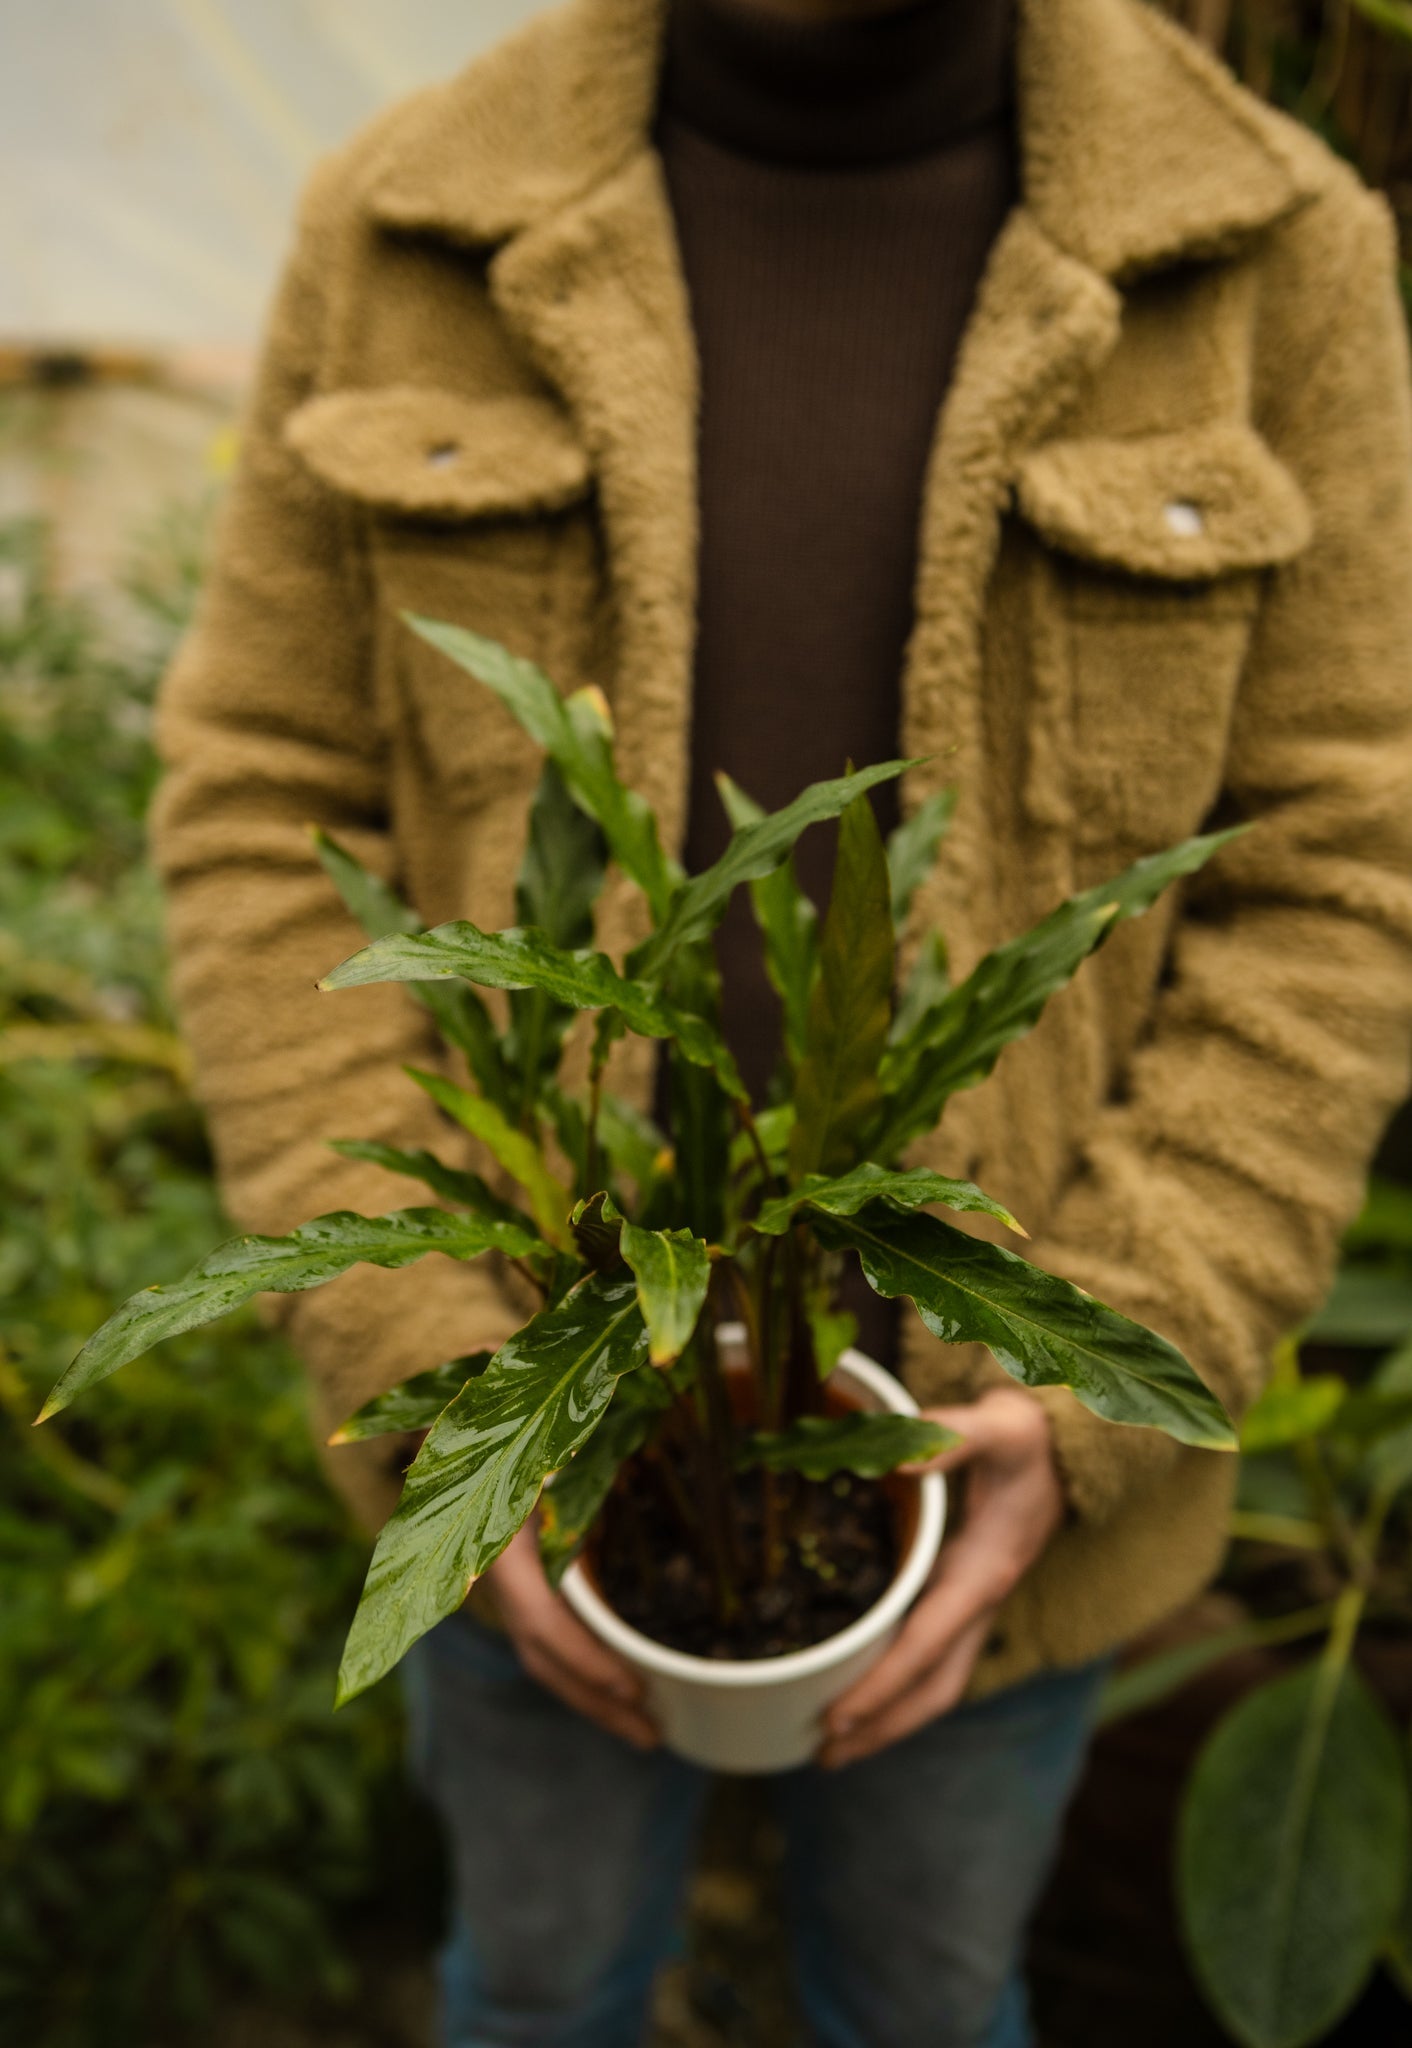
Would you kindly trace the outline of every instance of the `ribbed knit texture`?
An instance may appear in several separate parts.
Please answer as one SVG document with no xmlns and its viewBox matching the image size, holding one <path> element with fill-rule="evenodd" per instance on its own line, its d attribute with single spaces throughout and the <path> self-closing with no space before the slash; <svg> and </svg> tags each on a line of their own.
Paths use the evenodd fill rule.
<svg viewBox="0 0 1412 2048">
<path fill-rule="evenodd" d="M 989 249 L 1014 196 L 1010 0 L 934 0 L 872 19 L 822 25 L 787 22 L 741 0 L 674 0 L 657 133 L 681 244 L 701 365 L 699 631 L 692 727 L 688 862 L 695 869 L 719 855 L 728 832 L 712 777 L 723 768 L 768 809 L 786 803 L 805 784 L 897 753 L 901 659 L 910 627 L 923 472 L 956 349 Z M 719 936 L 730 1038 L 753 1090 L 763 1090 L 778 1043 L 778 1015 L 743 892 Z M 801 880 L 820 905 L 828 898 L 832 834 L 814 829 L 799 848 Z M 883 825 L 896 821 L 892 786 L 876 794 Z"/>
</svg>

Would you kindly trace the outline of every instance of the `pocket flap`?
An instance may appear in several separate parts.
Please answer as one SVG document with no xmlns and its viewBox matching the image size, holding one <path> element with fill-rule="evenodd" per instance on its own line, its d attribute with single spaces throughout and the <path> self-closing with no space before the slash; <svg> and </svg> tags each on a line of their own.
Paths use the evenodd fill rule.
<svg viewBox="0 0 1412 2048">
<path fill-rule="evenodd" d="M 1017 481 L 1018 510 L 1051 545 L 1088 562 L 1175 582 L 1203 580 L 1288 561 L 1307 545 L 1313 528 L 1308 504 L 1297 482 L 1253 429 L 1229 422 L 1127 440 L 1091 438 L 1053 441 L 1026 457 Z"/>
<path fill-rule="evenodd" d="M 345 389 L 309 400 L 289 416 L 283 432 L 288 443 L 323 481 L 364 503 L 411 517 L 457 521 L 488 515 L 558 510 L 586 494 L 591 479 L 588 458 L 563 411 L 548 399 L 525 395 L 470 399 L 433 387 L 404 385 L 370 389 Z"/>
</svg>

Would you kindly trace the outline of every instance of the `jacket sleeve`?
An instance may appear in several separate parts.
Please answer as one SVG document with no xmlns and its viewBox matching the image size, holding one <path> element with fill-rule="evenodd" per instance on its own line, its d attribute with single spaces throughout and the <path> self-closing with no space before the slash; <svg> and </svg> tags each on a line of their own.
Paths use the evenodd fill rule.
<svg viewBox="0 0 1412 2048">
<path fill-rule="evenodd" d="M 319 995 L 314 982 L 362 942 L 311 849 L 309 822 L 321 824 L 394 882 L 398 852 L 389 831 L 383 745 L 371 693 L 371 603 L 348 510 L 309 474 L 281 440 L 284 418 L 312 391 L 323 323 L 322 288 L 329 273 L 329 172 L 315 178 L 302 210 L 299 236 L 274 304 L 238 460 L 196 620 L 162 686 L 157 737 L 166 772 L 153 813 L 152 844 L 167 898 L 175 1004 L 195 1057 L 198 1093 L 209 1121 L 224 1201 L 238 1228 L 276 1233 L 336 1207 L 375 1213 L 432 1198 L 415 1184 L 340 1158 L 326 1141 L 359 1136 L 447 1151 L 447 1125 L 402 1071 L 404 1063 L 436 1064 L 439 1052 L 417 1005 L 398 987 Z M 518 1322 L 485 1261 L 465 1267 L 436 1255 L 398 1274 L 360 1266 L 319 1291 L 268 1300 L 310 1369 L 320 1436 L 365 1399 L 416 1370 L 499 1340 Z M 331 1470 L 370 1522 L 391 1505 L 385 1444 L 335 1452 Z"/>
<path fill-rule="evenodd" d="M 1033 1254 L 1040 1263 L 1172 1338 L 1237 1415 L 1259 1390 L 1273 1344 L 1320 1304 L 1333 1275 L 1341 1232 L 1359 1206 L 1367 1165 L 1387 1117 L 1406 1092 L 1412 1021 L 1412 428 L 1408 358 L 1389 220 L 1382 202 L 1357 189 L 1312 236 L 1323 274 L 1281 279 L 1282 305 L 1270 318 L 1258 423 L 1311 501 L 1315 535 L 1302 557 L 1274 574 L 1260 613 L 1230 735 L 1223 810 L 1253 826 L 1188 889 L 1152 1026 Z M 1075 1512 L 1101 1523 L 1164 1465 L 1176 1447 L 1152 1433 L 1104 1424 L 1061 1389 L 1043 1391 Z M 1330 309 L 1318 330 L 1306 309 Z"/>
</svg>

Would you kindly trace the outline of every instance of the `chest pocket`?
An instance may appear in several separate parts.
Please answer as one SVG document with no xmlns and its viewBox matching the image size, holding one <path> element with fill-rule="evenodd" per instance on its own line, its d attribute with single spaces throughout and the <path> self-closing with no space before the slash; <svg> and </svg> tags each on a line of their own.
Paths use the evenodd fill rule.
<svg viewBox="0 0 1412 2048">
<path fill-rule="evenodd" d="M 1309 507 L 1297 483 L 1255 431 L 1237 423 L 1218 423 L 1163 436 L 1056 441 L 1031 452 L 1017 480 L 1016 510 L 1041 541 L 1035 576 L 1035 706 L 1067 760 L 1067 783 L 1078 843 L 1131 856 L 1196 831 L 1220 792 L 1230 720 L 1268 573 L 1300 554 L 1312 535 Z"/>
<path fill-rule="evenodd" d="M 475 804 L 532 778 L 538 761 L 531 743 L 492 694 L 409 631 L 399 616 L 406 610 L 471 628 L 539 664 L 566 690 L 587 678 L 599 589 L 590 464 L 565 412 L 550 399 L 530 394 L 475 399 L 432 387 L 396 386 L 324 394 L 295 411 L 286 424 L 285 439 L 321 481 L 353 504 L 362 515 L 377 616 L 378 698 L 397 734 L 412 730 L 423 768 L 459 805 Z"/>
</svg>

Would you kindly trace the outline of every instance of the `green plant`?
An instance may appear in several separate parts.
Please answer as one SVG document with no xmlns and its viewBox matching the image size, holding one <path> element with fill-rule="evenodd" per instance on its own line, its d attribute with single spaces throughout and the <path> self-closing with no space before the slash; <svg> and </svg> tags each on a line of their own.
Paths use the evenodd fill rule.
<svg viewBox="0 0 1412 2048">
<path fill-rule="evenodd" d="M 186 2028 L 209 2040 L 214 2017 L 251 1992 L 343 1997 L 355 1983 L 353 1925 L 361 1915 L 397 1913 L 430 1843 L 402 1786 L 397 1701 L 385 1693 L 336 1718 L 327 1699 L 365 1556 L 316 1472 L 296 1363 L 247 1313 L 133 1369 L 121 1399 L 102 1393 L 56 1431 L 30 1429 L 35 1403 L 87 1330 L 145 1279 L 180 1273 L 223 1228 L 183 1053 L 164 1006 L 158 896 L 142 858 L 142 817 L 154 767 L 148 731 L 154 682 L 190 604 L 199 520 L 190 516 L 143 555 L 143 609 L 122 642 L 82 604 L 50 593 L 41 528 L 0 524 L 0 1594 L 0 2039 L 59 2048 L 148 2048 Z"/>
<path fill-rule="evenodd" d="M 1408 1733 L 1358 1668 L 1359 1644 L 1408 1641 L 1412 1602 L 1407 1540 L 1412 1531 L 1412 1193 L 1374 1182 L 1330 1299 L 1306 1328 L 1279 1348 L 1269 1388 L 1242 1420 L 1242 1483 L 1232 1527 L 1237 1549 L 1228 1576 L 1238 1590 L 1259 1560 L 1283 1556 L 1276 1609 L 1140 1664 L 1114 1681 L 1105 1708 L 1109 1718 L 1153 1703 L 1236 1649 L 1310 1642 L 1314 1652 L 1245 1695 L 1219 1722 L 1198 1758 L 1184 1797 L 1179 1846 L 1179 1897 L 1187 1943 L 1202 1987 L 1227 2028 L 1249 2048 L 1301 2048 L 1320 2039 L 1356 1999 L 1380 1958 L 1412 1998 L 1412 1802 L 1409 1798 Z"/>
<path fill-rule="evenodd" d="M 325 838 L 320 853 L 373 942 L 323 981 L 332 990 L 389 980 L 410 983 L 469 1066 L 473 1088 L 430 1073 L 413 1077 L 486 1148 L 517 1192 L 514 1200 L 435 1160 L 352 1142 L 344 1148 L 426 1182 L 452 1206 L 320 1217 L 283 1239 L 245 1237 L 219 1248 L 179 1282 L 138 1293 L 86 1344 L 49 1398 L 46 1416 L 163 1338 L 208 1322 L 260 1291 L 314 1287 L 359 1261 L 399 1267 L 435 1251 L 462 1260 L 493 1251 L 519 1269 L 543 1305 L 492 1359 L 456 1360 L 361 1410 L 343 1436 L 422 1426 L 430 1430 L 374 1555 L 341 1670 L 344 1699 L 370 1685 L 462 1598 L 531 1513 L 550 1474 L 544 1542 L 556 1567 L 583 1537 L 624 1459 L 646 1438 L 677 1443 L 695 1491 L 680 1510 L 728 1621 L 747 1571 L 778 1571 L 807 1469 L 876 1469 L 923 1455 L 948 1440 L 934 1425 L 822 1415 L 821 1384 L 849 1333 L 835 1301 L 840 1261 L 851 1255 L 879 1295 L 908 1297 L 943 1340 L 983 1342 L 1025 1384 L 1067 1383 L 1090 1409 L 1117 1422 L 1158 1426 L 1190 1444 L 1229 1448 L 1234 1434 L 1219 1404 L 1174 1347 L 1064 1282 L 930 1212 L 937 1205 L 1018 1227 L 1006 1209 L 971 1184 L 896 1163 L 957 1090 L 978 1084 L 1119 919 L 1143 912 L 1169 883 L 1205 863 L 1228 835 L 1194 839 L 1074 898 L 949 987 L 939 942 L 926 947 L 894 1007 L 895 928 L 935 855 L 948 805 L 934 799 L 883 846 L 865 793 L 909 764 L 893 761 L 817 785 L 768 818 L 728 787 L 735 832 L 719 862 L 688 880 L 663 851 L 652 813 L 615 775 L 606 705 L 592 689 L 562 700 L 544 674 L 486 639 L 436 622 L 412 621 L 421 634 L 493 690 L 546 753 L 519 884 L 517 927 L 491 934 L 459 921 L 426 933 L 389 891 Z M 749 885 L 786 1020 L 779 1082 L 768 1105 L 751 1104 L 719 1032 L 711 935 L 734 888 Z M 611 1047 L 629 1031 L 665 1044 L 674 1142 L 606 1090 Z M 610 858 L 640 887 L 651 929 L 620 968 L 591 948 L 592 905 Z M 840 820 L 829 911 L 819 926 L 792 878 L 791 849 L 806 826 Z M 733 1418 L 717 1353 L 716 1326 L 738 1319 L 746 1328 L 756 1428 Z M 764 1556 L 746 1561 L 733 1520 L 733 1472 L 759 1467 Z M 566 1086 L 563 1065 L 577 1013 L 596 1012 L 581 1093 Z M 476 987 L 508 991 L 508 1022 L 497 1031 Z"/>
</svg>

